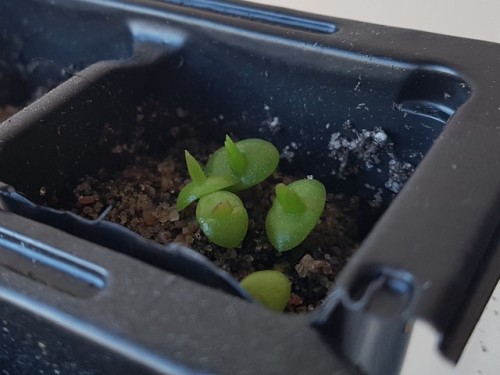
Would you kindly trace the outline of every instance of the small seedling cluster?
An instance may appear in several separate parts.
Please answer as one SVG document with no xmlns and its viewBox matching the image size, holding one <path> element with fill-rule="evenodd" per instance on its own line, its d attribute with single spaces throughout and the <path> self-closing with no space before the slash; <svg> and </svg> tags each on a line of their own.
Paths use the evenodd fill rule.
<svg viewBox="0 0 500 375">
<path fill-rule="evenodd" d="M 189 152 L 185 151 L 186 162 L 191 181 L 179 193 L 177 204 L 178 212 L 199 199 L 196 211 L 196 217 L 201 229 L 210 241 L 222 247 L 233 248 L 241 244 L 248 230 L 248 215 L 243 203 L 235 193 L 252 187 L 263 181 L 275 171 L 279 162 L 279 153 L 275 146 L 263 139 L 246 139 L 236 143 L 227 135 L 224 146 L 210 156 L 204 171 L 198 162 Z M 303 179 L 287 185 L 280 183 L 275 186 L 276 197 L 266 219 L 266 233 L 271 244 L 280 252 L 289 250 L 300 244 L 314 228 L 324 208 L 326 197 L 325 189 L 322 183 L 313 179 Z"/>
<path fill-rule="evenodd" d="M 204 170 L 192 155 L 185 151 L 186 162 L 191 181 L 178 194 L 177 209 L 179 212 L 197 200 L 196 218 L 201 230 L 212 243 L 228 248 L 234 248 L 240 245 L 246 235 L 248 227 L 248 215 L 243 203 L 236 193 L 254 186 L 268 178 L 277 168 L 279 161 L 279 153 L 275 146 L 263 139 L 246 139 L 236 143 L 227 135 L 224 146 L 211 155 Z M 302 179 L 287 185 L 280 183 L 275 186 L 276 196 L 266 218 L 265 226 L 267 237 L 277 251 L 282 252 L 290 250 L 302 243 L 316 225 L 325 206 L 326 192 L 322 183 L 313 179 Z M 286 276 L 276 271 L 260 271 L 251 274 L 242 281 L 242 286 L 257 300 L 272 309 L 282 311 L 286 306 L 290 293 L 290 285 Z"/>
</svg>

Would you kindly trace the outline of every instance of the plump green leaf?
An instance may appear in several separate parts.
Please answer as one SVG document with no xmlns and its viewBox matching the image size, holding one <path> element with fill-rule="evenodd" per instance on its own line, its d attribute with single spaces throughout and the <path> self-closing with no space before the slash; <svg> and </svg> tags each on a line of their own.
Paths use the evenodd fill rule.
<svg viewBox="0 0 500 375">
<path fill-rule="evenodd" d="M 324 209 L 326 198 L 326 193 L 324 185 L 319 181 L 312 179 L 304 179 L 292 183 L 287 186 L 283 184 L 277 184 L 276 189 L 277 197 L 267 215 L 266 220 L 266 231 L 268 238 L 273 246 L 280 252 L 289 250 L 299 245 L 309 234 L 316 225 Z"/>
<path fill-rule="evenodd" d="M 200 198 L 196 210 L 196 217 L 201 229 L 210 241 L 220 246 L 228 248 L 233 248 L 239 245 L 245 237 L 248 227 L 248 214 L 241 200 L 233 193 L 226 191 L 217 191 Z"/>
<path fill-rule="evenodd" d="M 250 274 L 241 281 L 241 286 L 255 299 L 270 309 L 281 312 L 284 310 L 288 303 L 291 293 L 291 286 L 290 282 L 286 276 L 280 272 L 272 270 L 262 270 Z"/>
<path fill-rule="evenodd" d="M 225 145 L 221 148 L 211 155 L 207 163 L 205 170 L 208 176 L 230 176 L 238 179 L 238 183 L 227 189 L 235 192 L 246 189 L 255 185 L 264 180 L 274 172 L 278 165 L 279 161 L 279 153 L 275 146 L 265 140 L 259 139 L 247 139 L 234 143 L 227 135 Z"/>
</svg>

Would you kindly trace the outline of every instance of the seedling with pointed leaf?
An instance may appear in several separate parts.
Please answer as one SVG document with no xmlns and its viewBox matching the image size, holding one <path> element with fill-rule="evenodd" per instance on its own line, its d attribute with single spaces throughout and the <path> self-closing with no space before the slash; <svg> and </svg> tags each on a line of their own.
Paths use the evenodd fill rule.
<svg viewBox="0 0 500 375">
<path fill-rule="evenodd" d="M 270 210 L 266 218 L 266 230 L 267 236 L 273 246 L 280 252 L 289 250 L 301 244 L 316 225 L 323 211 L 326 200 L 326 191 L 324 185 L 319 181 L 312 179 L 303 179 L 287 185 L 281 183 L 275 186 L 276 197 Z"/>
<path fill-rule="evenodd" d="M 286 276 L 280 272 L 272 270 L 265 270 L 252 273 L 243 279 L 240 284 L 254 299 L 270 309 L 280 312 L 284 310 L 288 303 L 291 293 L 291 287 L 290 282 Z"/>
<path fill-rule="evenodd" d="M 203 196 L 228 187 L 238 182 L 236 177 L 227 175 L 211 176 L 206 176 L 198 161 L 187 151 L 185 151 L 185 155 L 188 172 L 192 181 L 185 186 L 179 193 L 177 201 L 177 210 L 180 211 L 187 207 L 187 206 Z"/>
<path fill-rule="evenodd" d="M 228 190 L 235 192 L 243 190 L 253 186 L 261 182 L 271 175 L 277 167 L 279 162 L 279 153 L 275 146 L 265 140 L 259 139 L 247 139 L 234 143 L 230 137 L 226 135 L 225 146 L 221 148 L 211 155 L 207 163 L 206 172 L 208 176 L 229 176 L 238 179 L 238 183 L 228 188 Z"/>
<path fill-rule="evenodd" d="M 233 193 L 226 191 L 217 191 L 200 198 L 196 210 L 196 218 L 201 229 L 210 241 L 220 246 L 228 248 L 233 248 L 239 245 L 243 240 L 247 232 L 248 226 L 248 214 L 241 200 Z"/>
</svg>

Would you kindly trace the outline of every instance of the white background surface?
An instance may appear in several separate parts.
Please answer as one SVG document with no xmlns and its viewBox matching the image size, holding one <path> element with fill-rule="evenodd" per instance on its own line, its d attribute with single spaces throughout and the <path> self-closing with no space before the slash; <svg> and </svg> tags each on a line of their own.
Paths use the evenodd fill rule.
<svg viewBox="0 0 500 375">
<path fill-rule="evenodd" d="M 430 0 L 370 0 L 252 0 L 264 4 L 296 9 L 313 13 L 386 25 L 433 32 L 500 43 L 500 0 Z M 457 366 L 453 365 L 442 358 L 436 349 L 439 339 L 432 327 L 422 322 L 416 322 L 402 373 L 406 375 L 435 375 L 493 375 L 500 374 L 500 283 L 496 289 L 475 329 Z"/>
<path fill-rule="evenodd" d="M 253 2 L 300 10 L 325 15 L 405 28 L 421 30 L 500 43 L 500 0 L 418 0 L 291 0 L 252 0 Z"/>
</svg>

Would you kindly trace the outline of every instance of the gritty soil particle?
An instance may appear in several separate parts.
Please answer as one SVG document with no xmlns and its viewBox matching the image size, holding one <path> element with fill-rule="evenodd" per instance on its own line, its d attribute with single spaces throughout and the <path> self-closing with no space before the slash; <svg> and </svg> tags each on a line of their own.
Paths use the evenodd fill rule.
<svg viewBox="0 0 500 375">
<path fill-rule="evenodd" d="M 364 218 L 359 199 L 341 194 L 328 193 L 326 206 L 317 226 L 305 241 L 295 249 L 280 254 L 270 245 L 265 233 L 265 217 L 274 197 L 274 186 L 279 182 L 289 183 L 306 176 L 298 175 L 294 176 L 284 175 L 278 171 L 261 184 L 239 194 L 247 209 L 250 219 L 248 233 L 240 247 L 233 249 L 222 248 L 209 242 L 199 228 L 195 218 L 195 203 L 178 214 L 176 207 L 176 199 L 179 192 L 189 181 L 184 159 L 184 150 L 189 150 L 203 165 L 211 153 L 221 146 L 211 143 L 201 143 L 196 132 L 185 120 L 182 125 L 170 127 L 168 154 L 161 156 L 140 152 L 144 141 L 138 139 L 113 145 L 113 153 L 130 155 L 130 162 L 121 170 L 102 168 L 96 175 L 85 177 L 73 190 L 73 199 L 69 202 L 53 204 L 91 219 L 97 219 L 107 207 L 112 207 L 106 217 L 109 221 L 118 223 L 147 238 L 161 244 L 175 242 L 187 245 L 204 256 L 239 280 L 253 271 L 271 269 L 282 271 L 288 276 L 292 284 L 292 293 L 287 310 L 297 312 L 311 311 L 322 302 L 339 272 L 358 247 L 362 236 L 359 227 Z M 138 129 L 152 121 L 158 121 L 158 114 L 147 107 L 140 106 L 137 115 Z M 144 134 L 143 130 L 137 130 L 136 134 Z M 173 115 L 180 117 L 177 109 Z"/>
</svg>

